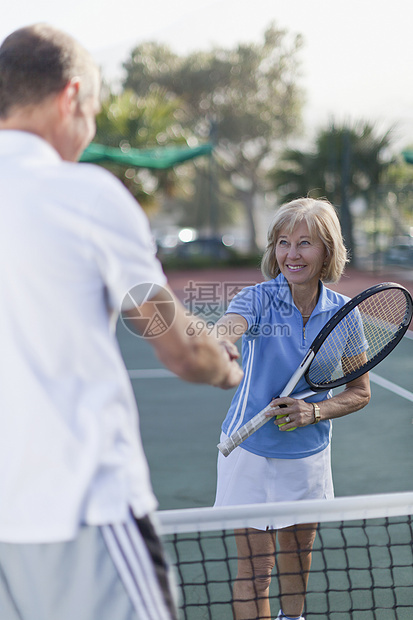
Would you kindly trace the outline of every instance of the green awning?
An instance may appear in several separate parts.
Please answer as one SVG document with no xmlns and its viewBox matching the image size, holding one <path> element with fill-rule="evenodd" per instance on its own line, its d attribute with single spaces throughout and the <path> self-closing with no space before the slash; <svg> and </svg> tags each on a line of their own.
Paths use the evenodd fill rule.
<svg viewBox="0 0 413 620">
<path fill-rule="evenodd" d="M 413 164 L 413 150 L 406 150 L 402 152 L 402 154 L 406 163 Z"/>
<path fill-rule="evenodd" d="M 126 149 L 105 146 L 100 144 L 91 143 L 82 154 L 79 162 L 97 163 L 112 162 L 127 166 L 158 169 L 166 169 L 200 156 L 211 155 L 213 149 L 213 145 L 209 143 L 201 145 L 197 147 L 169 147 L 149 149 L 136 149 L 132 148 Z"/>
</svg>

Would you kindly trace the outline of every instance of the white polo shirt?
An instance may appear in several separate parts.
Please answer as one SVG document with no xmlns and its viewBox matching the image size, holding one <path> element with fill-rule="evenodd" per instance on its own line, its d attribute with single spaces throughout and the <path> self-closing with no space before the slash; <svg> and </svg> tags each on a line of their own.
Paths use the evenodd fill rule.
<svg viewBox="0 0 413 620">
<path fill-rule="evenodd" d="M 49 542 L 74 538 L 80 523 L 99 524 L 126 521 L 130 506 L 138 518 L 155 509 L 156 504 L 140 439 L 135 399 L 114 333 L 111 310 L 119 311 L 125 293 L 136 284 L 150 282 L 162 285 L 167 281 L 156 258 L 146 216 L 129 193 L 115 177 L 97 166 L 64 162 L 48 143 L 30 133 L 2 130 L 0 134 L 0 501 L 0 542 Z"/>
</svg>

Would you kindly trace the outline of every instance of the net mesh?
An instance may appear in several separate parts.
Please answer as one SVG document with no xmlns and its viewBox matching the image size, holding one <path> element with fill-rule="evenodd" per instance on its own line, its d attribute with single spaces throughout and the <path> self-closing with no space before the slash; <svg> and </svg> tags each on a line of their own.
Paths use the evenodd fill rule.
<svg viewBox="0 0 413 620">
<path fill-rule="evenodd" d="M 291 503 L 165 511 L 159 513 L 164 542 L 170 559 L 173 565 L 180 592 L 180 618 L 187 620 L 232 620 L 237 597 L 233 590 L 237 575 L 238 559 L 234 530 L 243 536 L 249 526 L 258 518 L 289 517 L 298 527 L 305 528 L 304 523 L 318 523 L 310 571 L 303 569 L 301 577 L 308 575 L 303 615 L 308 620 L 411 620 L 413 616 L 413 493 L 350 497 L 331 500 L 314 500 Z M 287 583 L 288 573 L 282 574 L 280 556 L 292 552 L 279 549 L 278 543 L 274 554 L 275 562 L 268 594 L 272 618 L 276 618 L 281 602 L 282 588 L 290 583 L 301 584 L 296 594 L 303 595 L 303 578 Z M 259 575 L 254 573 L 254 593 L 249 602 L 256 606 L 263 597 L 259 590 Z M 257 611 L 250 612 L 249 619 L 261 617 Z"/>
<path fill-rule="evenodd" d="M 405 325 L 408 307 L 408 301 L 403 291 L 399 289 L 385 289 L 374 294 L 364 300 L 352 311 L 341 320 L 328 336 L 317 353 L 308 372 L 308 378 L 311 383 L 317 386 L 328 385 L 333 382 L 356 373 L 365 365 L 382 353 L 399 332 L 401 328 Z"/>
</svg>

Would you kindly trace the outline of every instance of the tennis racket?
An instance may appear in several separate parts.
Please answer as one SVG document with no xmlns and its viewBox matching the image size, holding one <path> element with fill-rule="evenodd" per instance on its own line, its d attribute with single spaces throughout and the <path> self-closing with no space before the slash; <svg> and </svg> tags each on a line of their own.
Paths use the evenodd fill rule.
<svg viewBox="0 0 413 620">
<path fill-rule="evenodd" d="M 409 292 L 403 287 L 394 283 L 382 283 L 371 287 L 356 296 L 344 305 L 326 324 L 315 338 L 300 365 L 278 397 L 292 396 L 298 399 L 304 399 L 318 392 L 329 390 L 352 381 L 369 371 L 385 358 L 399 343 L 409 326 L 413 312 L 413 301 Z M 223 455 L 227 456 L 246 439 L 272 418 L 265 414 L 271 409 L 269 405 L 217 446 Z M 303 376 L 310 388 L 297 394 L 293 391 Z"/>
</svg>

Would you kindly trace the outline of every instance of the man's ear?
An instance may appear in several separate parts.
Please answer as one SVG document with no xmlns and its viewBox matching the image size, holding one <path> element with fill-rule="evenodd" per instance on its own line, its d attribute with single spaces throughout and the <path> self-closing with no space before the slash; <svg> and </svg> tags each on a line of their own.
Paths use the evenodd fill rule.
<svg viewBox="0 0 413 620">
<path fill-rule="evenodd" d="M 59 110 L 62 117 L 63 118 L 74 113 L 77 108 L 78 104 L 78 98 L 80 86 L 80 82 L 79 78 L 72 78 L 66 85 L 62 91 L 58 94 L 58 98 Z"/>
</svg>

